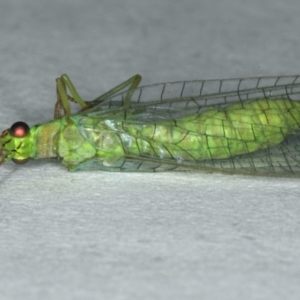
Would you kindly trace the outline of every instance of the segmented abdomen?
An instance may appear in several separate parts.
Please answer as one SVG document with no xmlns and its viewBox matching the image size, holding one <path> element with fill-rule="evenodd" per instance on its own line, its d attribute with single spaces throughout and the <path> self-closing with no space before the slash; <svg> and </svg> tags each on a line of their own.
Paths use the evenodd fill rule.
<svg viewBox="0 0 300 300">
<path fill-rule="evenodd" d="M 300 127 L 300 102 L 285 100 L 268 100 L 262 99 L 253 102 L 232 104 L 225 109 L 210 109 L 198 115 L 192 115 L 171 121 L 167 121 L 156 124 L 150 124 L 138 126 L 133 124 L 129 125 L 125 124 L 125 128 L 127 132 L 136 137 L 135 145 L 131 146 L 130 148 L 143 154 L 148 154 L 156 156 L 180 159 L 193 159 L 198 160 L 227 158 L 235 155 L 252 152 L 275 145 L 283 141 L 285 137 Z"/>
<path fill-rule="evenodd" d="M 61 131 L 59 141 L 58 154 L 63 157 L 66 165 L 75 165 L 87 159 L 95 157 L 100 157 L 109 164 L 126 155 L 137 156 L 151 156 L 168 159 L 183 160 L 198 160 L 227 158 L 240 154 L 249 153 L 275 145 L 283 141 L 285 137 L 300 128 L 300 102 L 285 100 L 270 100 L 262 99 L 246 103 L 239 103 L 230 105 L 224 109 L 216 108 L 207 110 L 199 114 L 194 114 L 173 120 L 168 119 L 153 123 L 143 123 L 135 121 L 136 117 L 131 121 L 130 117 L 125 120 L 105 119 L 98 117 L 93 117 L 76 115 L 71 117 L 69 124 Z"/>
</svg>

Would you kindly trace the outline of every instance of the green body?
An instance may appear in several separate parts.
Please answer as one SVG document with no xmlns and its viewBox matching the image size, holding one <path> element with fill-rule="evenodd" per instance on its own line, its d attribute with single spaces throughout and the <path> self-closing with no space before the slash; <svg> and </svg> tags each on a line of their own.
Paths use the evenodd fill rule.
<svg viewBox="0 0 300 300">
<path fill-rule="evenodd" d="M 289 135 L 299 129 L 300 119 L 300 102 L 287 100 L 275 99 L 271 100 L 261 99 L 250 102 L 232 104 L 223 109 L 209 109 L 199 114 L 194 114 L 175 119 L 166 119 L 159 121 L 142 123 L 128 117 L 124 120 L 117 118 L 110 119 L 109 117 L 77 114 L 62 117 L 45 124 L 32 127 L 30 131 L 31 143 L 30 158 L 59 157 L 63 159 L 63 164 L 70 170 L 77 170 L 82 163 L 96 159 L 105 167 L 113 166 L 118 160 L 128 157 L 143 157 L 159 159 L 176 163 L 224 159 L 270 147 L 279 144 Z"/>
</svg>

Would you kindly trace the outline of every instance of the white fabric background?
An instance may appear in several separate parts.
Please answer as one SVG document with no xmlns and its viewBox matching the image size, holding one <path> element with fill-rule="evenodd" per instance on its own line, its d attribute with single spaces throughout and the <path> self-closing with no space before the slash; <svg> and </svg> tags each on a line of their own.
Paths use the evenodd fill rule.
<svg viewBox="0 0 300 300">
<path fill-rule="evenodd" d="M 161 173 L 152 174 L 88 172 L 69 173 L 57 160 L 31 161 L 22 167 L 9 162 L 0 167 L 0 294 L 2 300 L 18 299 L 145 299 L 300 299 L 300 195 L 298 179 L 290 179 L 197 173 Z M 300 72 L 300 2 L 295 0 L 255 0 L 251 1 L 233 0 L 202 1 L 196 0 L 88 0 L 84 1 L 74 0 L 0 0 L 0 127 L 4 130 L 20 119 L 32 125 L 52 119 L 55 100 L 55 77 L 67 72 L 73 80 L 78 90 L 85 99 L 93 99 L 136 73 L 143 75 L 143 84 L 180 80 L 296 74 Z"/>
</svg>

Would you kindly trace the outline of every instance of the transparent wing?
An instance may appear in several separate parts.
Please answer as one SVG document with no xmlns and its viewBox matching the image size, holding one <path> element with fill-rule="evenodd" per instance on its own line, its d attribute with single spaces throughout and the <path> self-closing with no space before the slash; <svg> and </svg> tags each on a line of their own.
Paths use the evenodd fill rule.
<svg viewBox="0 0 300 300">
<path fill-rule="evenodd" d="M 281 77 L 265 77 L 241 79 L 194 81 L 157 84 L 138 88 L 131 92 L 130 103 L 124 102 L 129 92 L 124 92 L 100 102 L 93 101 L 94 108 L 80 113 L 76 116 L 84 116 L 120 121 L 124 123 L 140 125 L 147 123 L 154 124 L 163 120 L 173 120 L 193 114 L 200 114 L 211 108 L 225 108 L 231 104 L 248 102 L 258 99 L 286 99 L 300 102 L 300 76 L 283 76 Z M 233 156 L 225 159 L 195 160 L 186 160 L 182 161 L 171 158 L 161 158 L 145 155 L 141 153 L 133 155 L 114 161 L 109 164 L 105 163 L 99 157 L 81 163 L 75 168 L 80 170 L 89 169 L 99 169 L 113 171 L 162 171 L 180 169 L 215 171 L 230 173 L 236 173 L 281 176 L 300 177 L 300 134 L 298 130 L 278 145 L 251 153 Z M 119 133 L 120 137 L 124 132 L 120 129 Z"/>
<path fill-rule="evenodd" d="M 93 108 L 79 113 L 81 115 L 95 116 L 103 117 L 107 116 L 112 117 L 114 113 L 116 118 L 136 115 L 135 119 L 140 122 L 174 118 L 199 113 L 212 107 L 223 108 L 234 103 L 250 101 L 257 99 L 287 99 L 300 101 L 300 74 L 293 76 L 266 77 L 214 80 L 186 81 L 182 82 L 163 83 L 140 87 L 130 92 L 131 94 L 130 103 L 126 104 L 125 99 L 129 92 L 123 92 L 99 102 L 97 100 L 91 101 Z"/>
<path fill-rule="evenodd" d="M 200 163 L 206 168 L 210 168 L 226 172 L 263 175 L 289 177 L 300 177 L 300 134 L 299 133 L 289 137 L 285 141 L 278 145 L 251 153 L 236 156 L 225 159 L 204 161 Z"/>
<path fill-rule="evenodd" d="M 180 171 L 196 171 L 217 172 L 233 174 L 238 174 L 289 177 L 300 177 L 300 136 L 286 141 L 284 144 L 271 148 L 257 151 L 257 152 L 234 156 L 226 159 L 197 161 L 189 161 L 179 162 L 175 160 L 167 159 L 159 159 L 155 157 L 143 156 L 130 157 L 119 159 L 108 164 L 100 158 L 95 158 L 87 160 L 77 165 L 72 169 L 73 171 L 82 170 L 92 170 L 138 172 Z"/>
<path fill-rule="evenodd" d="M 87 160 L 75 166 L 71 171 L 86 170 L 93 170 L 114 171 L 121 172 L 119 171 L 130 172 L 158 172 L 163 171 L 186 170 L 191 168 L 186 168 L 177 164 L 173 161 L 165 162 L 163 160 L 151 157 L 145 157 L 138 156 L 140 157 L 129 157 L 118 159 L 114 161 L 108 162 L 98 157 Z"/>
</svg>

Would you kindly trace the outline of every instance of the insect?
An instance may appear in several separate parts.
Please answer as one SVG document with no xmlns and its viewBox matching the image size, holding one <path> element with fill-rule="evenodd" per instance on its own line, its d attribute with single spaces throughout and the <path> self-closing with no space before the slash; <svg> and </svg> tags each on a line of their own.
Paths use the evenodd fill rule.
<svg viewBox="0 0 300 300">
<path fill-rule="evenodd" d="M 54 119 L 46 123 L 29 127 L 25 122 L 18 122 L 12 125 L 10 129 L 3 131 L 0 137 L 0 164 L 11 160 L 17 163 L 25 163 L 30 158 L 38 159 L 57 156 L 68 170 L 143 171 L 201 170 L 233 173 L 300 177 L 300 76 L 263 77 L 217 80 L 190 81 L 158 84 L 140 87 L 141 75 L 136 75 L 92 101 L 86 101 L 81 98 L 68 76 L 64 74 L 56 80 L 57 100 L 54 111 Z M 71 113 L 71 101 L 79 105 L 80 109 L 77 113 Z"/>
</svg>

